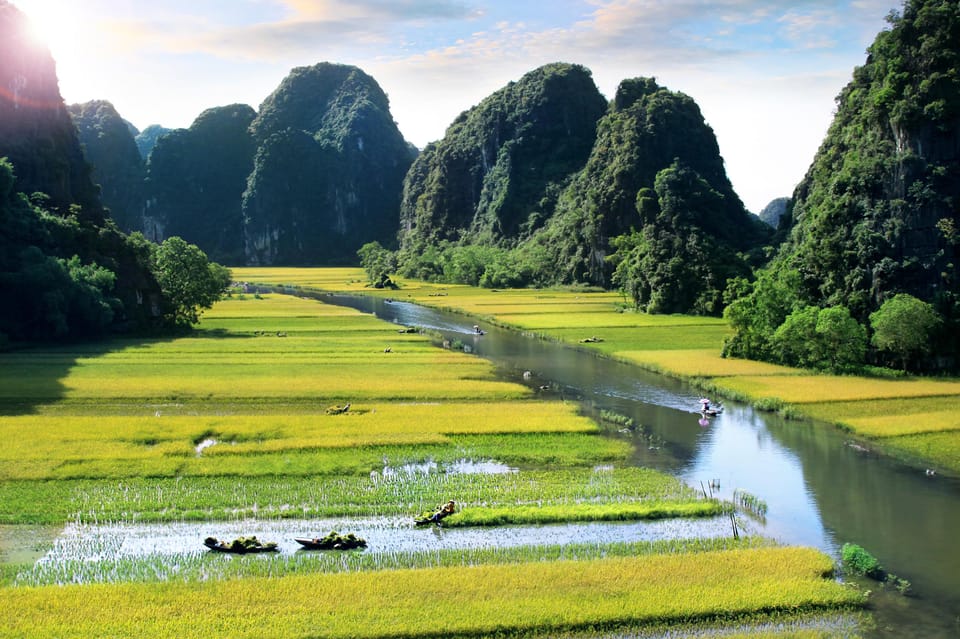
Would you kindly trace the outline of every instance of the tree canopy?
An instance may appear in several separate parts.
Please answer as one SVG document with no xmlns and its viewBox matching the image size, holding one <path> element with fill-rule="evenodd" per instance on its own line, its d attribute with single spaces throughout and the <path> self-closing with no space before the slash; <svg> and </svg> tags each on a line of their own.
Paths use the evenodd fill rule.
<svg viewBox="0 0 960 639">
<path fill-rule="evenodd" d="M 189 325 L 197 322 L 203 309 L 207 309 L 220 299 L 231 283 L 230 270 L 218 264 L 209 262 L 205 253 L 195 245 L 189 244 L 180 237 L 174 236 L 163 241 L 154 251 L 154 261 L 156 277 L 164 296 L 166 315 L 177 325 Z"/>
</svg>

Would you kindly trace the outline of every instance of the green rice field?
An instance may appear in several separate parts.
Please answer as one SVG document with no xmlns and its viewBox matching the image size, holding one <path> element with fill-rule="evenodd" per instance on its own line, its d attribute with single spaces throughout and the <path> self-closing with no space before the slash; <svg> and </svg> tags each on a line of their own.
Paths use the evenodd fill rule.
<svg viewBox="0 0 960 639">
<path fill-rule="evenodd" d="M 944 407 L 960 400 L 960 381 L 952 379 L 901 378 L 889 379 L 811 374 L 806 371 L 754 361 L 721 358 L 720 347 L 729 330 L 721 319 L 670 315 L 648 315 L 625 310 L 625 300 L 616 293 L 593 290 L 491 290 L 464 286 L 435 284 L 399 279 L 399 291 L 374 291 L 364 287 L 365 275 L 361 269 L 236 269 L 236 277 L 245 281 L 287 285 L 325 291 L 360 292 L 407 299 L 421 304 L 461 312 L 549 339 L 570 343 L 663 374 L 691 381 L 717 394 L 834 424 L 917 467 L 933 468 L 946 475 L 960 476 L 960 425 Z M 879 405 L 884 414 L 872 414 Z M 931 410 L 931 401 L 939 407 Z"/>
<path fill-rule="evenodd" d="M 757 626 L 756 636 L 787 636 L 763 624 L 783 617 L 805 636 L 817 636 L 819 619 L 861 608 L 866 595 L 832 579 L 832 560 L 816 550 L 780 546 L 754 537 L 680 538 L 649 542 L 556 543 L 500 549 L 494 544 L 454 550 L 295 555 L 236 557 L 208 554 L 198 543 L 173 556 L 148 552 L 123 560 L 109 557 L 110 542 L 93 537 L 94 556 L 60 558 L 53 552 L 73 532 L 105 526 L 221 526 L 272 521 L 306 522 L 327 518 L 391 521 L 386 534 L 411 536 L 414 517 L 453 497 L 460 511 L 444 522 L 444 536 L 481 528 L 494 538 L 505 527 L 554 523 L 655 522 L 668 518 L 693 523 L 726 517 L 733 507 L 705 497 L 668 475 L 630 465 L 631 444 L 607 436 L 571 402 L 541 400 L 525 387 L 497 379 L 491 364 L 369 316 L 291 295 L 234 295 L 206 313 L 197 332 L 178 338 L 132 339 L 0 353 L 0 596 L 0 637 L 382 637 L 595 634 L 619 629 L 678 627 L 695 637 L 706 626 Z M 364 291 L 355 269 L 262 271 L 295 286 Z M 724 330 L 714 321 L 635 316 L 652 330 L 684 330 L 700 345 Z M 497 312 L 485 290 L 424 287 L 423 298 L 447 304 L 458 298 L 469 313 L 483 304 L 490 317 Z M 512 315 L 533 320 L 525 330 L 547 333 L 534 291 L 502 292 Z M 581 293 L 592 305 L 575 316 L 593 329 L 592 313 L 610 313 L 609 330 L 626 330 L 612 294 Z M 553 293 L 545 305 L 562 315 L 580 302 L 575 293 Z M 237 278 L 252 281 L 256 272 L 238 269 Z"/>
</svg>

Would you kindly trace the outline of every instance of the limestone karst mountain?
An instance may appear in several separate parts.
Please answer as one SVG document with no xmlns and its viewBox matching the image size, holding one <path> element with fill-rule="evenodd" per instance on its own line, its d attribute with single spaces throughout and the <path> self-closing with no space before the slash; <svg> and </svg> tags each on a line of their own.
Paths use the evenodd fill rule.
<svg viewBox="0 0 960 639">
<path fill-rule="evenodd" d="M 101 200 L 110 212 L 110 216 L 122 230 L 129 231 L 142 230 L 142 210 L 144 206 L 144 189 L 145 167 L 135 141 L 135 134 L 110 102 L 100 100 L 70 105 L 68 109 L 76 127 L 86 160 L 92 166 L 92 178 L 100 187 Z"/>
<path fill-rule="evenodd" d="M 245 261 L 251 265 L 356 263 L 356 250 L 369 241 L 393 242 L 398 226 L 402 180 L 415 156 L 415 150 L 405 142 L 390 113 L 388 98 L 373 78 L 354 66 L 325 63 L 294 69 L 260 107 L 259 114 L 250 127 L 257 150 L 243 199 Z"/>
<path fill-rule="evenodd" d="M 9 341 L 87 337 L 134 324 L 144 324 L 153 318 L 153 303 L 159 301 L 159 288 L 149 269 L 149 251 L 137 240 L 124 235 L 108 219 L 84 156 L 77 131 L 61 96 L 55 65 L 48 49 L 29 37 L 25 16 L 6 0 L 0 0 L 0 288 L 3 292 L 3 303 L 0 307 L 0 346 Z"/>
<path fill-rule="evenodd" d="M 208 109 L 198 116 L 189 128 L 174 130 L 159 137 L 149 157 L 145 207 L 142 227 L 148 238 L 159 241 L 174 235 L 200 247 L 214 261 L 231 264 L 243 264 L 243 219 L 241 209 L 242 195 L 253 167 L 255 142 L 248 129 L 257 114 L 249 105 L 235 104 Z"/>
<path fill-rule="evenodd" d="M 103 211 L 97 190 L 90 176 L 90 168 L 85 160 L 74 126 L 60 93 L 55 63 L 48 49 L 31 37 L 26 16 L 6 0 L 0 2 L 0 157 L 7 157 L 16 168 L 17 183 L 15 188 L 25 193 L 42 192 L 49 196 L 49 206 L 65 212 L 72 204 L 80 205 L 84 219 L 103 221 Z"/>
<path fill-rule="evenodd" d="M 402 250 L 413 254 L 443 239 L 514 246 L 540 228 L 552 214 L 558 194 L 571 176 L 583 167 L 594 143 L 597 122 L 606 110 L 606 102 L 595 85 L 590 71 L 579 65 L 556 63 L 533 70 L 484 99 L 476 106 L 462 113 L 448 128 L 444 138 L 426 147 L 405 178 L 401 222 Z"/>
</svg>

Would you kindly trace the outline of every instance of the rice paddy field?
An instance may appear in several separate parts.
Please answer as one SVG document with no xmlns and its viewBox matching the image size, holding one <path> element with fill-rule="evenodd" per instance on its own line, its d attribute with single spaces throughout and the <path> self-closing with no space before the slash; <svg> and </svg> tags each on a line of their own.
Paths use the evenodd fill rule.
<svg viewBox="0 0 960 639">
<path fill-rule="evenodd" d="M 592 290 L 496 290 L 399 280 L 399 291 L 374 291 L 364 286 L 365 276 L 361 269 L 236 269 L 235 276 L 242 280 L 329 291 L 360 292 L 406 299 L 421 304 L 460 312 L 542 337 L 575 345 L 664 374 L 690 381 L 712 392 L 751 403 L 758 407 L 827 422 L 851 432 L 870 447 L 891 454 L 913 466 L 960 477 L 960 422 L 947 407 L 960 401 L 960 380 L 919 378 L 884 379 L 813 374 L 806 371 L 754 361 L 722 358 L 719 349 L 729 329 L 722 319 L 635 313 L 625 309 L 624 299 L 616 293 Z"/>
<path fill-rule="evenodd" d="M 866 594 L 833 579 L 833 560 L 819 552 L 729 534 L 732 506 L 707 498 L 668 475 L 630 465 L 631 443 L 608 437 L 571 402 L 541 400 L 525 387 L 499 380 L 487 361 L 434 345 L 429 337 L 360 313 L 291 295 L 237 293 L 207 311 L 197 332 L 168 339 L 116 339 L 107 343 L 40 348 L 0 354 L 0 575 L 0 637 L 230 637 L 603 636 L 670 629 L 674 636 L 700 636 L 718 629 L 747 636 L 855 636 Z M 292 536 L 321 534 L 334 525 L 370 529 L 371 547 L 364 551 L 296 552 Z M 239 556 L 207 552 L 199 542 L 206 535 L 251 534 L 283 535 L 278 553 Z M 354 270 L 287 270 L 279 283 L 340 290 L 365 290 Z M 541 331 L 534 292 L 504 293 L 513 314 L 533 320 L 524 330 Z M 439 527 L 415 528 L 413 518 L 455 498 L 459 509 Z M 664 317 L 686 331 L 717 330 L 716 322 Z M 484 305 L 483 291 L 455 290 L 463 304 Z M 454 291 L 424 288 L 424 298 L 448 302 Z M 629 342 L 623 315 L 610 310 L 614 328 Z M 569 312 L 572 302 L 563 294 L 547 303 Z M 617 302 L 606 293 L 587 315 Z"/>
</svg>

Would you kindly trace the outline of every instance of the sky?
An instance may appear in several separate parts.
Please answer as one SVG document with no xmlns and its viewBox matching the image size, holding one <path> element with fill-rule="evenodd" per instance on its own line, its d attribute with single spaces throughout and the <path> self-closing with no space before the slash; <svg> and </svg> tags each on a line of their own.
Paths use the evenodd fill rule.
<svg viewBox="0 0 960 639">
<path fill-rule="evenodd" d="M 771 199 L 790 195 L 807 170 L 834 114 L 836 96 L 851 78 L 854 67 L 864 64 L 866 48 L 886 25 L 885 16 L 902 6 L 898 0 L 550 0 L 82 0 L 12 0 L 34 23 L 37 34 L 48 42 L 57 64 L 61 93 L 68 104 L 97 99 L 110 100 L 123 117 L 141 129 L 156 123 L 170 128 L 187 127 L 206 108 L 236 103 L 258 107 L 293 67 L 332 62 L 356 65 L 377 80 L 390 98 L 391 112 L 405 138 L 420 148 L 440 138 L 455 117 L 493 92 L 543 64 L 561 61 L 589 67 L 600 91 L 611 100 L 623 78 L 655 77 L 660 85 L 693 97 L 716 135 L 732 185 L 750 211 L 759 212 Z"/>
</svg>

